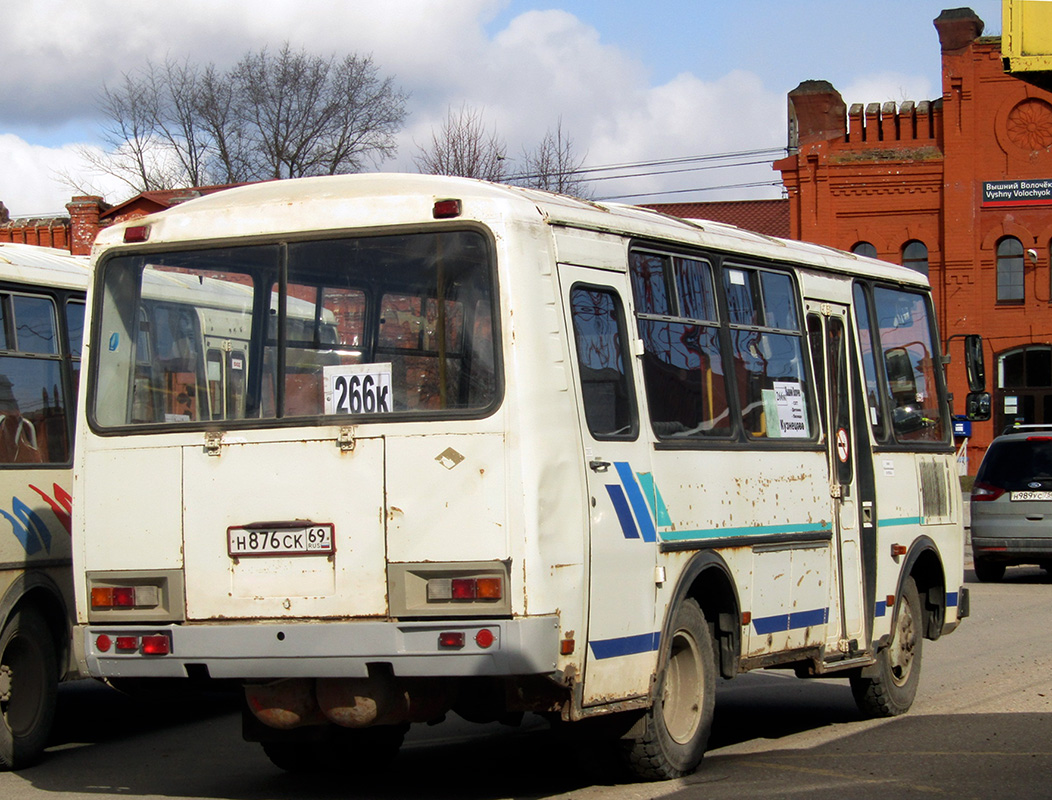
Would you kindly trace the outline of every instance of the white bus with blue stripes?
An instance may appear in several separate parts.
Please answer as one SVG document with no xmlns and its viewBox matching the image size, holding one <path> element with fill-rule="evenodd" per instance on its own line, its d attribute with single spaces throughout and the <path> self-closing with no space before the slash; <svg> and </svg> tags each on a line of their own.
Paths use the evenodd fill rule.
<svg viewBox="0 0 1052 800">
<path fill-rule="evenodd" d="M 71 530 L 73 426 L 89 270 L 88 260 L 58 249 L 10 242 L 0 244 L 0 769 L 19 769 L 37 762 L 48 743 L 57 704 L 58 681 L 83 676 L 81 659 L 70 642 L 74 623 Z"/>
<path fill-rule="evenodd" d="M 710 731 L 716 681 L 758 668 L 792 669 L 801 677 L 844 677 L 865 715 L 896 715 L 911 707 L 920 677 L 922 642 L 950 633 L 967 614 L 961 503 L 942 353 L 927 279 L 915 271 L 818 246 L 779 240 L 722 225 L 459 178 L 374 174 L 270 182 L 230 189 L 103 231 L 98 239 L 76 463 L 75 556 L 80 631 L 91 674 L 106 678 L 220 678 L 244 682 L 244 731 L 278 766 L 292 770 L 379 764 L 395 754 L 410 723 L 435 722 L 452 710 L 469 721 L 513 721 L 530 712 L 567 727 L 591 718 L 642 779 L 681 777 L 699 766 Z M 161 314 L 151 286 L 165 275 L 224 291 L 222 321 Z"/>
</svg>

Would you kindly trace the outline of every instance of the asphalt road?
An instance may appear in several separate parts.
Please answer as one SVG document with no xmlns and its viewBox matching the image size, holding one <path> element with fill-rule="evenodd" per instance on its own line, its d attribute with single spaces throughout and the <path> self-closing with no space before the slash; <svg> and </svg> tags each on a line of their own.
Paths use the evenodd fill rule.
<svg viewBox="0 0 1052 800">
<path fill-rule="evenodd" d="M 271 765 L 257 745 L 241 741 L 235 696 L 221 694 L 162 701 L 134 700 L 87 681 L 63 687 L 53 743 L 43 764 L 19 773 L 0 773 L 0 799 L 9 800 L 124 797 L 265 799 L 296 798 L 579 798 L 811 798 L 1035 798 L 1052 796 L 1052 580 L 1037 568 L 1010 569 L 1003 584 L 972 584 L 972 616 L 953 636 L 925 644 L 920 692 L 911 713 L 892 720 L 860 721 L 845 681 L 802 681 L 781 673 L 754 673 L 720 684 L 711 748 L 699 772 L 687 779 L 657 784 L 628 783 L 604 750 L 553 734 L 537 721 L 520 728 L 470 726 L 454 718 L 441 726 L 414 728 L 393 769 L 374 775 L 366 765 L 336 765 L 332 774 L 307 778 L 284 773 Z"/>
</svg>

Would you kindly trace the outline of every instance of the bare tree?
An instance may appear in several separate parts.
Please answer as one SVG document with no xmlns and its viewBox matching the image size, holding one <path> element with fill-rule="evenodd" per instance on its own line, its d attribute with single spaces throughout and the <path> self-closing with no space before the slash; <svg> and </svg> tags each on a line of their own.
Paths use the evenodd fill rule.
<svg viewBox="0 0 1052 800">
<path fill-rule="evenodd" d="M 432 132 L 432 140 L 429 147 L 420 147 L 418 155 L 413 158 L 420 171 L 427 174 L 452 175 L 502 182 L 506 177 L 506 143 L 493 131 L 487 131 L 484 124 L 482 111 L 462 106 L 458 111 L 448 110 L 445 121 L 440 130 Z"/>
<path fill-rule="evenodd" d="M 366 157 L 381 160 L 395 154 L 394 133 L 403 125 L 405 97 L 393 87 L 391 79 L 379 81 L 371 59 L 350 55 L 339 61 L 291 51 L 287 44 L 273 57 L 266 49 L 243 58 L 231 75 L 239 102 L 235 106 L 239 127 L 247 139 L 251 175 L 258 178 L 279 178 L 358 171 Z"/>
<path fill-rule="evenodd" d="M 591 197 L 591 191 L 581 173 L 584 157 L 578 157 L 575 153 L 572 139 L 563 131 L 561 117 L 554 132 L 549 129 L 539 145 L 531 152 L 523 150 L 523 174 L 516 177 L 515 182 L 521 185 L 584 198 Z"/>
<path fill-rule="evenodd" d="M 105 87 L 99 99 L 99 107 L 106 120 L 100 135 L 103 145 L 102 149 L 84 146 L 76 148 L 78 155 L 92 170 L 118 178 L 134 190 L 140 191 L 173 188 L 183 180 L 163 151 L 157 125 L 161 100 L 150 74 L 141 75 L 125 74 L 122 83 L 114 88 Z M 79 192 L 85 189 L 67 173 L 60 173 L 60 178 Z"/>
<path fill-rule="evenodd" d="M 149 63 L 139 72 L 124 74 L 121 84 L 103 89 L 99 105 L 106 122 L 103 131 L 104 150 L 82 148 L 81 156 L 94 170 L 120 178 L 136 191 L 359 171 L 367 159 L 377 163 L 396 153 L 394 135 L 404 123 L 406 95 L 395 87 L 391 78 L 381 79 L 371 57 L 349 55 L 340 60 L 292 50 L 287 42 L 276 55 L 265 49 L 245 55 L 233 69 L 225 73 L 213 66 L 167 60 L 160 66 Z M 80 188 L 66 175 L 59 176 L 75 188 Z"/>
</svg>

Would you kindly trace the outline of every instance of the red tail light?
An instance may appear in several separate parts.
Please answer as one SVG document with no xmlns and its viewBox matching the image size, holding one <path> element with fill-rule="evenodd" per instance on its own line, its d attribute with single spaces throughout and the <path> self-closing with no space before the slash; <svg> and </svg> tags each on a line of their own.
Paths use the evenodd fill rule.
<svg viewBox="0 0 1052 800">
<path fill-rule="evenodd" d="M 457 631 L 440 632 L 438 643 L 440 647 L 447 648 L 463 648 L 465 645 L 465 632 Z"/>
<path fill-rule="evenodd" d="M 93 587 L 91 591 L 91 604 L 93 608 L 134 608 L 136 603 L 134 587 Z"/>
<path fill-rule="evenodd" d="M 162 634 L 142 636 L 142 653 L 148 655 L 167 655 L 170 651 L 170 643 L 168 637 Z"/>
<path fill-rule="evenodd" d="M 971 498 L 972 502 L 990 501 L 998 499 L 1005 493 L 1005 489 L 982 482 L 976 482 L 973 486 L 971 493 Z"/>
</svg>

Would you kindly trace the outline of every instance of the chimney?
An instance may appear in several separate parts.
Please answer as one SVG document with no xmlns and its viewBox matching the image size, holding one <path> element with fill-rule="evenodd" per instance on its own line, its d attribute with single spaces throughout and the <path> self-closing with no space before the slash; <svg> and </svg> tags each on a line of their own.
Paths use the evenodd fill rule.
<svg viewBox="0 0 1052 800">
<path fill-rule="evenodd" d="M 100 216 L 103 210 L 104 200 L 99 196 L 74 196 L 66 207 L 70 214 L 70 250 L 73 255 L 89 255 L 96 236 L 101 229 Z"/>
<path fill-rule="evenodd" d="M 818 80 L 809 80 L 802 82 L 788 94 L 789 146 L 791 152 L 803 144 L 840 138 L 845 136 L 846 105 L 838 91 L 828 81 Z"/>
<path fill-rule="evenodd" d="M 964 8 L 944 10 L 933 22 L 938 32 L 942 53 L 960 50 L 966 47 L 982 34 L 984 27 L 984 23 L 971 8 Z"/>
</svg>

